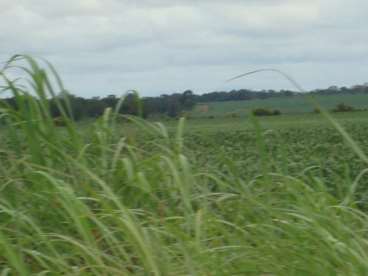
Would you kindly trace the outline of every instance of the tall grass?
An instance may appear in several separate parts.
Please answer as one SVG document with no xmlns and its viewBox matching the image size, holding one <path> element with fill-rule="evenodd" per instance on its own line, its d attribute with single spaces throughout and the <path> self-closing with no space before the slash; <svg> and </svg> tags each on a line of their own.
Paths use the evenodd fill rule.
<svg viewBox="0 0 368 276">
<path fill-rule="evenodd" d="M 1 72 L 5 90 L 12 93 L 16 101 L 15 107 L 1 102 L 1 119 L 4 125 L 1 129 L 0 243 L 0 275 L 271 275 L 366 275 L 368 271 L 367 214 L 356 208 L 355 188 L 362 174 L 358 177 L 344 197 L 333 196 L 320 179 L 314 178 L 307 184 L 302 179 L 272 172 L 267 163 L 268 158 L 261 131 L 257 131 L 258 147 L 263 166 L 262 175 L 254 175 L 251 181 L 245 181 L 235 172 L 208 171 L 192 165 L 187 157 L 183 136 L 184 120 L 180 122 L 176 133 L 172 136 L 162 124 L 151 123 L 135 117 L 126 117 L 139 130 L 133 135 L 124 124 L 118 123 L 118 109 L 109 110 L 89 128 L 82 129 L 73 121 L 66 98 L 56 97 L 64 89 L 56 71 L 48 64 L 48 72 L 36 60 L 27 56 L 13 57 Z M 56 127 L 50 113 L 47 100 L 51 97 L 56 98 L 66 127 L 62 129 Z M 27 83 L 26 87 L 6 76 L 9 69 L 19 70 L 23 75 L 22 83 Z M 353 143 L 353 149 L 363 157 L 361 150 Z M 350 143 L 350 135 L 339 129 Z"/>
</svg>

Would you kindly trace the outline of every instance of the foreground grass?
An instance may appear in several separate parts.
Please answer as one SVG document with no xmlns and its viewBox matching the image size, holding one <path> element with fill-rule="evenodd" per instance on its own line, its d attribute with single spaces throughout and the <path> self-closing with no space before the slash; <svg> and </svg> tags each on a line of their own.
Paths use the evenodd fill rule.
<svg viewBox="0 0 368 276">
<path fill-rule="evenodd" d="M 257 154 L 257 170 L 247 172 L 246 178 L 241 165 L 248 157 L 238 158 L 239 163 L 231 169 L 224 168 L 230 156 L 214 155 L 217 145 L 206 139 L 211 151 L 204 145 L 194 152 L 195 146 L 200 146 L 195 137 L 188 138 L 190 147 L 186 145 L 183 134 L 184 121 L 180 121 L 173 134 L 160 124 L 149 123 L 137 118 L 128 118 L 140 130 L 134 132 L 118 123 L 115 111 L 109 110 L 91 127 L 80 132 L 70 117 L 65 99 L 60 99 L 59 105 L 67 126 L 61 130 L 54 126 L 45 98 L 55 94 L 51 80 L 32 58 L 18 57 L 15 62 L 26 62 L 30 69 L 26 75 L 33 85 L 28 91 L 4 78 L 6 88 L 16 96 L 18 109 L 3 105 L 1 111 L 6 130 L 1 137 L 0 166 L 0 267 L 2 275 L 29 275 L 33 274 L 56 275 L 306 275 L 366 275 L 368 271 L 367 240 L 368 218 L 361 206 L 362 200 L 356 192 L 364 176 L 364 166 L 353 179 L 336 176 L 333 188 L 340 192 L 331 192 L 331 186 L 324 183 L 324 178 L 294 174 L 269 165 L 273 159 L 286 167 L 293 161 L 294 155 L 286 150 L 284 156 L 270 155 L 264 131 L 254 122 L 253 149 Z M 227 146 L 235 154 L 238 150 L 234 139 Z M 357 160 L 352 145 L 348 143 L 347 148 Z M 32 93 L 38 95 L 41 100 L 30 97 Z M 60 83 L 56 91 L 63 89 Z"/>
</svg>

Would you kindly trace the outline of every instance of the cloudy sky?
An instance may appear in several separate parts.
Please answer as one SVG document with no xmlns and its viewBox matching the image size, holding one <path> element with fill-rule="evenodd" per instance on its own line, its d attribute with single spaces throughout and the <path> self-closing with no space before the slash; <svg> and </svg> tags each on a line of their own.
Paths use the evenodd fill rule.
<svg viewBox="0 0 368 276">
<path fill-rule="evenodd" d="M 15 53 L 26 53 L 46 58 L 54 64 L 63 78 L 65 85 L 72 93 L 86 97 L 120 94 L 129 89 L 138 89 L 143 96 L 180 92 L 190 88 L 196 93 L 239 88 L 266 89 L 291 89 L 290 83 L 271 73 L 264 73 L 229 83 L 223 83 L 227 78 L 252 70 L 271 67 L 290 73 L 307 89 L 323 88 L 331 85 L 348 86 L 368 82 L 368 0 L 176 0 L 66 0 L 60 1 L 38 0 L 0 0 L 0 61 L 4 61 Z"/>
</svg>

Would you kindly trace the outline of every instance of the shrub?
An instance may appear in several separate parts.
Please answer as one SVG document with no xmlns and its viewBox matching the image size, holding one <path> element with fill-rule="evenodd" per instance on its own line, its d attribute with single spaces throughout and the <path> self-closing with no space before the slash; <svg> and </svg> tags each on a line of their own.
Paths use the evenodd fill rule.
<svg viewBox="0 0 368 276">
<path fill-rule="evenodd" d="M 272 115 L 277 116 L 277 115 L 281 115 L 281 111 L 279 110 L 274 110 Z"/>
<path fill-rule="evenodd" d="M 343 103 L 340 103 L 331 111 L 336 112 L 350 112 L 355 111 L 355 108 L 351 106 L 347 105 Z"/>
<path fill-rule="evenodd" d="M 252 111 L 253 115 L 258 116 L 270 116 L 281 115 L 281 111 L 279 110 L 271 110 L 263 108 L 257 108 Z"/>
<path fill-rule="evenodd" d="M 234 112 L 230 113 L 228 113 L 227 112 L 226 117 L 231 118 L 238 118 L 239 116 L 239 114 Z"/>
</svg>

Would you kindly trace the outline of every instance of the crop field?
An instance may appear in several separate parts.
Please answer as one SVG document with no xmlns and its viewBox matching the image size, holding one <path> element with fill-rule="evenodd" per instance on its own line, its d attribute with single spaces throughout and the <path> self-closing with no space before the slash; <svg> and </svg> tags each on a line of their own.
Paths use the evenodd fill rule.
<svg viewBox="0 0 368 276">
<path fill-rule="evenodd" d="M 190 118 L 186 120 L 185 128 L 187 135 L 188 133 L 199 132 L 204 133 L 209 132 L 211 133 L 219 131 L 230 131 L 234 130 L 251 131 L 254 127 L 254 123 L 248 113 L 248 115 L 244 117 L 221 117 L 221 116 L 213 118 Z M 298 114 L 288 114 L 277 116 L 270 116 L 258 117 L 257 120 L 260 124 L 261 128 L 265 130 L 277 130 L 287 128 L 304 128 L 324 127 L 328 128 L 332 125 L 325 119 L 323 115 L 312 113 L 300 113 Z M 368 111 L 358 111 L 360 112 L 332 113 L 334 119 L 343 125 L 347 126 L 358 123 L 364 124 L 368 123 Z M 176 129 L 178 121 L 172 120 L 163 123 L 170 129 Z"/>
<path fill-rule="evenodd" d="M 295 96 L 261 99 L 256 99 L 244 101 L 234 101 L 214 102 L 204 103 L 200 105 L 192 112 L 192 116 L 197 117 L 206 117 L 210 116 L 221 117 L 225 117 L 231 113 L 235 113 L 239 116 L 243 117 L 250 113 L 254 109 L 258 108 L 275 109 L 279 110 L 284 114 L 288 114 L 309 113 L 313 112 L 314 108 L 303 95 Z M 351 95 L 318 95 L 314 96 L 316 101 L 326 109 L 330 110 L 336 107 L 340 103 L 344 103 L 357 109 L 368 109 L 368 94 L 353 94 Z M 202 106 L 207 106 L 204 113 Z"/>
<path fill-rule="evenodd" d="M 338 182 L 351 183 L 355 177 L 365 168 L 365 163 L 354 153 L 338 131 L 325 119 L 318 115 L 309 114 L 308 115 L 292 116 L 288 115 L 275 118 L 262 118 L 254 121 L 241 119 L 235 120 L 227 119 L 211 121 L 207 120 L 196 122 L 187 122 L 187 132 L 184 136 L 186 143 L 186 150 L 190 152 L 189 156 L 194 156 L 194 162 L 200 162 L 200 167 L 214 167 L 223 173 L 225 167 L 238 173 L 241 178 L 250 181 L 257 175 L 262 175 L 264 171 L 283 175 L 296 176 L 301 176 L 305 173 L 310 176 L 318 178 L 335 192 L 340 188 L 335 186 Z M 361 149 L 366 149 L 368 145 L 365 138 L 368 131 L 368 112 L 362 112 L 355 114 L 345 114 L 335 117 L 336 121 L 344 127 Z M 364 176 L 360 181 L 365 181 Z"/>
<path fill-rule="evenodd" d="M 123 121 L 115 110 L 107 109 L 102 117 L 82 126 L 69 118 L 67 102 L 62 99 L 58 101 L 65 127 L 56 125 L 49 111 L 46 96 L 51 97 L 62 87 L 31 58 L 23 57 L 29 69 L 23 73 L 32 85 L 28 90 L 4 79 L 6 89 L 15 96 L 18 109 L 1 103 L 0 157 L 0 275 L 264 275 L 368 275 L 368 178 L 366 174 L 368 170 L 368 112 L 355 112 L 330 115 L 326 113 L 316 114 L 284 115 L 257 119 L 251 116 L 244 118 L 184 119 L 159 123 L 128 116 Z"/>
</svg>

